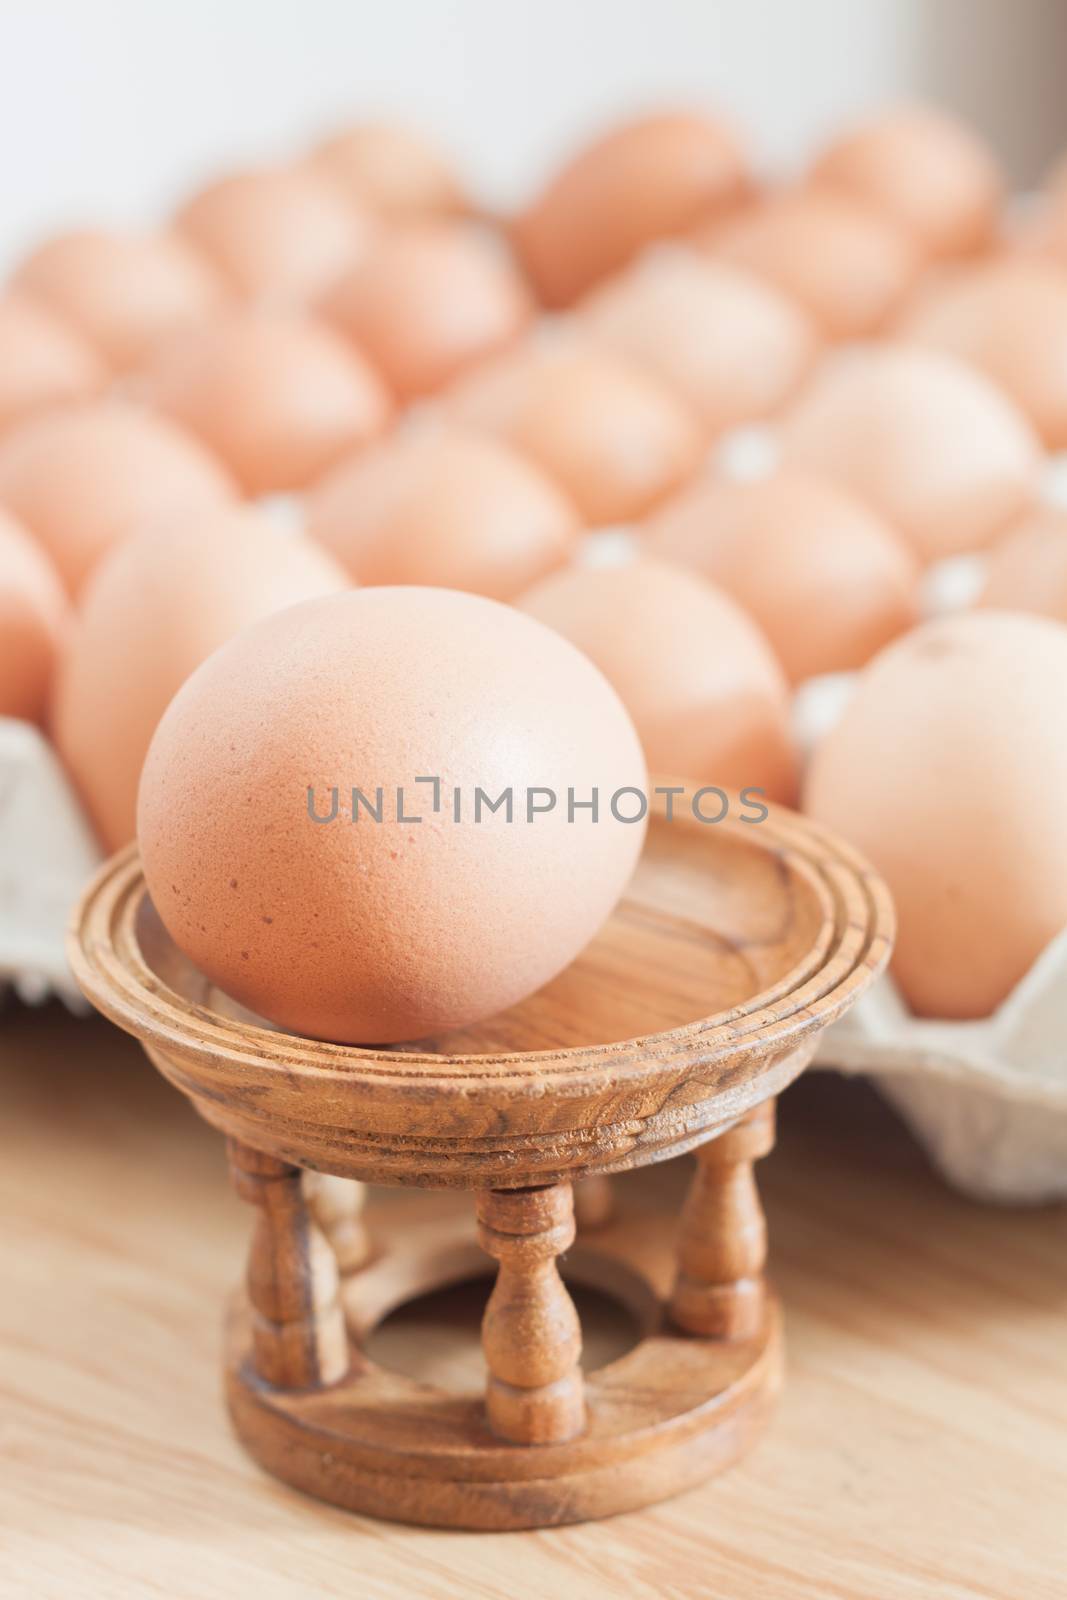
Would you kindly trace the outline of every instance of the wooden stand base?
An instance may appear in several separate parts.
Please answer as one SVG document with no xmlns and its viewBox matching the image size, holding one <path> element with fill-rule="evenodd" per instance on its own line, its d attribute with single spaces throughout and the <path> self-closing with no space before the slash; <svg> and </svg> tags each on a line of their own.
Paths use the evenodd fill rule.
<svg viewBox="0 0 1067 1600">
<path fill-rule="evenodd" d="M 152 1061 L 227 1138 L 234 1181 L 256 1216 L 243 1296 L 231 1315 L 226 1368 L 230 1414 L 248 1451 L 275 1476 L 327 1501 L 387 1518 L 473 1529 L 537 1527 L 595 1518 L 660 1501 L 735 1460 L 757 1436 L 779 1382 L 780 1319 L 763 1277 L 766 1232 L 752 1168 L 773 1144 L 773 1100 L 809 1062 L 821 1029 L 845 1011 L 888 960 L 893 918 L 884 884 L 845 846 L 803 819 L 775 810 L 758 829 L 737 820 L 711 829 L 658 807 L 628 895 L 580 957 L 546 987 L 498 1017 L 401 1048 L 340 1046 L 284 1033 L 241 1011 L 176 949 L 152 907 L 135 853 L 116 857 L 85 892 L 70 938 L 71 965 L 84 991 L 104 1013 L 142 1040 Z M 393 1310 L 429 1292 L 492 1274 L 481 1328 L 482 1367 L 469 1394 L 400 1376 L 371 1359 L 370 1340 Z M 582 1369 L 582 1326 L 567 1283 L 584 1284 L 621 1302 L 640 1333 L 637 1344 L 596 1371 Z M 689 1198 L 671 1214 L 614 1209 L 613 1175 L 696 1151 Z M 390 1240 L 375 1241 L 362 1213 L 364 1183 L 402 1185 L 422 1202 Z"/>
<path fill-rule="evenodd" d="M 433 1220 L 429 1204 L 425 1224 L 405 1225 L 402 1241 L 341 1283 L 351 1351 L 350 1371 L 339 1382 L 313 1390 L 282 1390 L 256 1375 L 248 1300 L 243 1294 L 231 1309 L 227 1332 L 226 1389 L 232 1424 L 245 1447 L 269 1473 L 312 1495 L 352 1510 L 398 1521 L 481 1530 L 543 1527 L 600 1518 L 659 1501 L 698 1483 L 735 1461 L 756 1441 L 781 1382 L 781 1329 L 777 1302 L 767 1294 L 759 1328 L 742 1338 L 700 1338 L 675 1330 L 663 1305 L 674 1269 L 671 1216 L 626 1213 L 574 1248 L 563 1266 L 566 1283 L 594 1288 L 620 1301 L 642 1337 L 625 1355 L 584 1377 L 585 1427 L 579 1435 L 554 1444 L 515 1444 L 495 1436 L 483 1394 L 454 1394 L 386 1369 L 366 1357 L 363 1346 L 389 1313 L 421 1295 L 484 1275 L 488 1263 L 463 1219 Z"/>
</svg>

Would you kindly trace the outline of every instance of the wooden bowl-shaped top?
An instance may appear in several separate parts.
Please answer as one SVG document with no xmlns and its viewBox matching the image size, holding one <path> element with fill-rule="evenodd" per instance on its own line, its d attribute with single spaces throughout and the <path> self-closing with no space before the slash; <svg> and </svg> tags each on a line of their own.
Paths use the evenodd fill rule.
<svg viewBox="0 0 1067 1600">
<path fill-rule="evenodd" d="M 642 1164 L 684 1151 L 787 1085 L 808 1063 L 819 1032 L 849 1006 L 887 961 L 894 927 L 890 899 L 882 881 L 854 851 L 808 820 L 774 807 L 765 822 L 702 824 L 680 806 L 668 821 L 660 800 L 631 886 L 605 927 L 569 968 L 538 992 L 499 1017 L 416 1045 L 364 1048 L 317 1041 L 273 1029 L 214 988 L 175 947 L 155 913 L 133 848 L 111 860 L 88 887 L 75 913 L 69 951 L 76 979 L 97 1008 L 143 1042 L 153 1062 L 220 1130 L 298 1164 L 372 1181 L 471 1187 L 516 1187 Z"/>
</svg>

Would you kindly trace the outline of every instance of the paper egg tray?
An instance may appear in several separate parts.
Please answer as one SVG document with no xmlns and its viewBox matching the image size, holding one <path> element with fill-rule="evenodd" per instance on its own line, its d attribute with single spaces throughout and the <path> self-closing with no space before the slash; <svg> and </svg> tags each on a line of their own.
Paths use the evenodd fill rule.
<svg viewBox="0 0 1067 1600">
<path fill-rule="evenodd" d="M 69 912 L 86 879 L 98 863 L 101 855 L 55 754 L 37 729 L 24 722 L 0 718 L 0 992 L 12 986 L 24 1002 L 37 1005 L 54 992 L 79 1013 L 88 1010 L 69 972 L 64 951 L 64 935 Z"/>
<path fill-rule="evenodd" d="M 950 1183 L 981 1199 L 1021 1203 L 1067 1198 L 1067 1086 L 1063 1042 L 1067 1037 L 1067 931 L 1046 952 L 993 1018 L 957 1024 L 911 1017 L 889 977 L 881 979 L 843 1022 L 831 1028 L 820 1045 L 815 1064 L 872 1076 L 921 1141 L 935 1166 Z M 10 986 L 29 1004 L 56 993 L 74 1010 L 85 1010 L 65 962 L 64 935 L 70 907 L 100 855 L 64 774 L 47 742 L 29 725 L 0 719 L 0 988 Z M 829 696 L 840 698 L 840 686 L 832 685 Z"/>
<path fill-rule="evenodd" d="M 1027 975 L 992 1017 L 963 1023 L 918 1019 L 909 1013 L 890 977 L 883 977 L 820 1042 L 816 1064 L 870 1075 L 922 1143 L 936 1168 L 952 1185 L 977 1198 L 1008 1203 L 1036 1203 L 1067 1199 L 1067 1074 L 1064 1070 L 1064 1042 L 1067 1037 L 1067 931 L 1047 948 Z"/>
</svg>

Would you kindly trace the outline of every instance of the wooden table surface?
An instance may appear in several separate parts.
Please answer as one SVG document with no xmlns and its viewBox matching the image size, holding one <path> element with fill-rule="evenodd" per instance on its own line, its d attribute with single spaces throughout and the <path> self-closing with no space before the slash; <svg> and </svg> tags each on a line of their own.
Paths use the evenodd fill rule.
<svg viewBox="0 0 1067 1600">
<path fill-rule="evenodd" d="M 759 1171 L 771 1230 L 771 1268 L 787 1310 L 788 1367 L 785 1393 L 772 1428 L 754 1454 L 727 1475 L 654 1510 L 564 1530 L 498 1535 L 435 1532 L 364 1520 L 314 1503 L 262 1476 L 231 1439 L 218 1394 L 221 1302 L 240 1272 L 250 1217 L 228 1190 L 220 1142 L 151 1070 L 136 1046 L 102 1023 L 10 1007 L 0 1015 L 3 1148 L 0 1200 L 0 1595 L 39 1600 L 125 1600 L 129 1595 L 194 1600 L 323 1596 L 425 1600 L 720 1597 L 724 1600 L 870 1600 L 984 1597 L 1030 1600 L 1067 1596 L 1067 1213 L 1063 1208 L 1011 1212 L 976 1206 L 942 1187 L 896 1119 L 867 1086 L 811 1075 L 784 1097 L 779 1148 Z M 442 1337 L 399 1328 L 397 1352 L 455 1362 Z M 382 1194 L 371 1218 L 376 1229 L 397 1221 L 397 1195 Z M 595 1326 L 589 1344 L 608 1353 L 617 1329 Z M 456 1307 L 454 1337 L 473 1349 Z M 678 1182 L 665 1167 L 651 1181 Z"/>
</svg>

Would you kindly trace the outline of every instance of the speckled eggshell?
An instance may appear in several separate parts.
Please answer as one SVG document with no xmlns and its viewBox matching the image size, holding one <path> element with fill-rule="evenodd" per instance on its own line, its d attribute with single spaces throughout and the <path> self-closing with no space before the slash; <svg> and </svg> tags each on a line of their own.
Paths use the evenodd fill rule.
<svg viewBox="0 0 1067 1600">
<path fill-rule="evenodd" d="M 983 548 L 1033 503 L 1040 460 L 1039 443 L 1027 420 L 1011 400 L 982 374 L 951 355 L 910 345 L 888 344 L 853 350 L 822 366 L 785 419 L 780 440 L 783 463 L 833 477 L 871 503 L 909 542 L 921 560 L 928 561 Z"/>
<path fill-rule="evenodd" d="M 905 106 L 884 113 L 833 140 L 813 167 L 815 179 L 877 206 L 913 233 L 922 248 L 933 257 L 969 256 L 992 240 L 1002 199 L 1002 179 L 991 154 L 970 129 L 949 114 L 933 107 Z"/>
<path fill-rule="evenodd" d="M 40 723 L 44 718 L 55 665 L 69 621 L 69 605 L 58 576 L 36 542 L 6 513 L 0 510 L 0 718 L 9 717 Z"/>
<path fill-rule="evenodd" d="M 370 121 L 347 127 L 325 139 L 313 152 L 312 162 L 347 190 L 354 200 L 393 222 L 459 215 L 470 208 L 457 176 L 447 165 L 440 151 L 418 131 L 396 122 Z"/>
<path fill-rule="evenodd" d="M 111 851 L 129 842 L 135 834 L 137 784 L 152 734 L 170 700 L 196 667 L 224 642 L 251 623 L 299 601 L 347 589 L 351 580 L 321 548 L 274 525 L 265 515 L 242 507 L 189 516 L 158 518 L 110 553 L 90 580 L 63 655 L 53 703 L 52 722 L 56 745 L 82 796 L 101 843 Z"/>
<path fill-rule="evenodd" d="M 106 368 L 90 344 L 30 296 L 11 292 L 0 297 L 0 434 L 38 410 L 90 397 L 102 387 L 106 379 Z"/>
<path fill-rule="evenodd" d="M 531 350 L 476 374 L 449 397 L 450 411 L 460 419 L 499 434 L 541 466 L 567 492 L 589 525 L 607 525 L 637 519 L 670 494 L 697 469 L 703 455 L 706 434 L 695 411 L 660 379 L 630 360 L 567 341 L 564 346 Z"/>
<path fill-rule="evenodd" d="M 701 220 L 736 203 L 751 185 L 745 158 L 735 134 L 722 121 L 687 112 L 668 112 L 642 117 L 608 132 L 588 145 L 560 169 L 514 223 L 513 232 L 519 254 L 544 304 L 554 308 L 570 304 L 657 239 L 681 234 Z"/>
<path fill-rule="evenodd" d="M 892 971 L 915 1014 L 948 1019 L 982 1018 L 995 1009 L 1067 922 L 1067 703 L 1067 628 L 1042 618 L 988 611 L 963 614 L 929 623 L 890 646 L 865 670 L 840 720 L 815 749 L 805 786 L 805 810 L 858 846 L 885 877 L 896 904 L 899 926 Z"/>
<path fill-rule="evenodd" d="M 579 811 L 568 821 L 565 796 L 647 783 L 638 737 L 613 690 L 581 652 L 527 616 L 486 599 L 438 589 L 380 587 L 305 603 L 250 628 L 213 655 L 179 692 L 156 730 L 142 776 L 137 829 L 150 893 L 171 937 L 208 977 L 245 1006 L 294 1032 L 356 1044 L 418 1039 L 500 1012 L 545 983 L 577 955 L 610 913 L 634 868 L 645 827 Z M 470 808 L 476 786 L 494 798 L 510 786 L 518 798 L 529 788 L 554 787 L 563 803 L 528 823 L 522 803 L 509 824 L 504 810 L 453 820 L 453 792 Z M 383 821 L 351 820 L 353 784 L 371 798 L 383 787 Z M 308 816 L 309 786 L 320 815 L 329 816 L 332 787 L 340 791 L 337 818 L 318 824 Z M 441 778 L 441 811 L 434 812 L 432 786 L 413 783 L 419 774 Z M 404 815 L 421 821 L 397 821 L 395 788 L 404 787 Z"/>
<path fill-rule="evenodd" d="M 596 663 L 617 691 L 635 721 L 651 770 L 723 788 L 736 808 L 741 789 L 759 787 L 771 799 L 789 802 L 796 792 L 796 759 L 789 728 L 789 700 L 784 675 L 760 629 L 729 596 L 692 572 L 644 558 L 616 568 L 572 567 L 543 581 L 518 600 L 521 608 L 569 638 Z"/>
<path fill-rule="evenodd" d="M 983 587 L 977 602 L 978 606 L 1037 613 L 1067 623 L 1067 510 L 1043 507 L 1017 525 L 990 550 Z"/>
<path fill-rule="evenodd" d="M 168 511 L 201 512 L 233 501 L 237 489 L 223 466 L 194 438 L 170 421 L 118 400 L 86 404 L 32 418 L 11 432 L 0 447 L 0 500 L 48 550 L 70 592 L 76 595 L 101 556 L 151 514 Z"/>
<path fill-rule="evenodd" d="M 531 462 L 500 441 L 454 426 L 403 433 L 335 468 L 312 492 L 307 503 L 308 529 L 362 585 L 414 583 L 464 589 L 505 601 L 563 563 L 571 552 L 581 525 L 576 510 L 563 493 Z"/>
<path fill-rule="evenodd" d="M 793 683 L 821 673 L 855 670 L 918 618 L 919 563 L 903 542 L 873 510 L 833 482 L 798 472 L 783 472 L 755 482 L 704 481 L 663 506 L 646 530 L 645 544 L 650 554 L 695 568 L 739 602 L 760 625 Z"/>
<path fill-rule="evenodd" d="M 647 368 L 687 401 L 712 436 L 734 426 L 772 417 L 793 394 L 815 360 L 820 340 L 813 323 L 801 308 L 753 274 L 705 257 L 693 249 L 673 245 L 648 254 L 584 301 L 580 311 L 583 330 L 592 341 Z"/>
<path fill-rule="evenodd" d="M 472 226 L 458 223 L 427 222 L 386 231 L 322 301 L 321 311 L 374 362 L 392 391 L 405 400 L 436 392 L 468 367 L 513 343 L 529 322 L 533 306 L 521 278 L 497 242 Z"/>
<path fill-rule="evenodd" d="M 921 295 L 898 324 L 898 336 L 954 354 L 976 366 L 1014 399 L 1049 448 L 1067 448 L 1067 274 L 1060 265 L 1017 257 L 1005 257 L 935 283 Z"/>
<path fill-rule="evenodd" d="M 304 312 L 258 308 L 232 313 L 168 344 L 144 376 L 143 395 L 196 435 L 226 463 L 248 494 L 301 490 L 351 449 L 383 431 L 392 406 L 382 382 L 370 364 L 328 326 Z"/>
<path fill-rule="evenodd" d="M 35 295 L 78 330 L 92 343 L 111 368 L 122 372 L 146 358 L 159 341 L 213 312 L 224 300 L 223 282 L 204 256 L 178 234 L 80 230 L 46 240 L 22 263 L 14 278 L 15 286 Z"/>
<path fill-rule="evenodd" d="M 310 302 L 329 288 L 358 258 L 379 226 L 369 212 L 360 209 L 330 178 L 304 167 L 273 167 L 235 173 L 216 180 L 187 201 L 177 215 L 176 226 L 210 258 L 234 291 L 244 296 L 289 304 Z"/>
<path fill-rule="evenodd" d="M 798 301 L 830 339 L 860 338 L 881 330 L 898 309 L 917 278 L 922 257 L 911 235 L 878 209 L 831 190 L 810 186 L 773 194 L 704 233 L 707 247 L 725 260 L 752 271 Z"/>
</svg>

